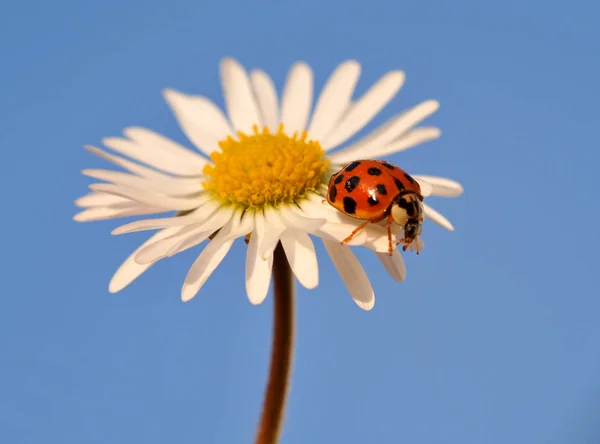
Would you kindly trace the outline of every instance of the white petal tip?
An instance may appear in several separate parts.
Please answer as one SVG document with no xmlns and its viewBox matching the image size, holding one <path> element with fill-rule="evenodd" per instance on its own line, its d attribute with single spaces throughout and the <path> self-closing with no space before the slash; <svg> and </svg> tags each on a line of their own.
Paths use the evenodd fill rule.
<svg viewBox="0 0 600 444">
<path fill-rule="evenodd" d="M 360 301 L 354 300 L 354 301 L 358 306 L 360 308 L 366 311 L 370 311 L 374 306 L 375 302 L 374 297 L 371 301 L 367 302 Z"/>
<path fill-rule="evenodd" d="M 184 94 L 176 90 L 169 88 L 163 88 L 162 93 L 163 97 L 168 104 L 172 106 L 173 102 L 184 97 Z"/>
<path fill-rule="evenodd" d="M 143 131 L 147 131 L 146 129 L 142 127 L 133 126 L 131 127 L 127 127 L 123 130 L 123 134 L 131 139 L 133 139 L 132 135 L 134 136 L 140 132 Z"/>
<path fill-rule="evenodd" d="M 181 296 L 181 300 L 185 303 L 188 302 L 195 297 L 195 294 L 189 294 L 185 292 L 182 292 Z"/>
<path fill-rule="evenodd" d="M 229 68 L 241 66 L 239 62 L 235 59 L 232 57 L 228 56 L 221 59 L 220 64 L 221 69 L 229 69 Z"/>
<path fill-rule="evenodd" d="M 359 62 L 355 59 L 350 59 L 341 63 L 340 66 L 348 66 L 352 67 L 356 69 L 360 69 L 361 66 Z"/>
<path fill-rule="evenodd" d="M 183 284 L 181 291 L 181 299 L 183 302 L 187 302 L 191 301 L 194 297 L 196 297 L 199 292 L 202 286 L 200 282 L 189 281 L 185 280 Z"/>
<path fill-rule="evenodd" d="M 303 287 L 309 290 L 311 290 L 315 289 L 318 285 L 319 284 L 318 277 L 314 281 L 304 282 L 300 282 Z"/>
<path fill-rule="evenodd" d="M 117 282 L 114 282 L 112 280 L 109 284 L 108 290 L 110 294 L 115 294 L 121 291 L 125 286 Z"/>
<path fill-rule="evenodd" d="M 296 279 L 301 286 L 309 290 L 315 289 L 319 283 L 319 279 L 318 268 L 317 271 L 312 273 L 303 273 L 299 275 L 293 270 Z"/>
<path fill-rule="evenodd" d="M 440 108 L 440 102 L 434 99 L 431 99 L 424 102 L 426 104 L 430 107 L 432 113 L 436 111 Z"/>
<path fill-rule="evenodd" d="M 266 297 L 267 296 L 260 298 L 256 299 L 252 298 L 249 297 L 249 301 L 252 305 L 256 306 L 261 305 L 264 301 Z"/>
<path fill-rule="evenodd" d="M 309 64 L 303 61 L 298 61 L 293 64 L 292 69 L 299 69 L 299 68 L 307 70 L 311 70 L 311 68 Z"/>
<path fill-rule="evenodd" d="M 106 146 L 109 147 L 113 144 L 116 143 L 118 144 L 123 139 L 119 137 L 110 136 L 112 137 L 105 137 L 101 139 L 101 143 Z"/>
<path fill-rule="evenodd" d="M 397 71 L 392 71 L 387 74 L 386 76 L 390 81 L 392 80 L 400 85 L 404 84 L 405 78 L 405 73 L 404 71 L 396 70 Z"/>
</svg>

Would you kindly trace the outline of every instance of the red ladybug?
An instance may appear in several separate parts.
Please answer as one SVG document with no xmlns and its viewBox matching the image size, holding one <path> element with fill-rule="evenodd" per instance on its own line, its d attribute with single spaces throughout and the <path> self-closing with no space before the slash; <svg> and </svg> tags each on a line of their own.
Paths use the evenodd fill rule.
<svg viewBox="0 0 600 444">
<path fill-rule="evenodd" d="M 421 190 L 418 182 L 402 169 L 385 161 L 371 160 L 356 160 L 346 165 L 330 178 L 327 196 L 327 201 L 334 207 L 348 216 L 365 221 L 350 234 L 341 244 L 347 243 L 362 229 L 370 223 L 377 223 L 387 218 L 387 228 L 389 244 L 389 254 L 392 255 L 393 251 L 391 226 L 393 222 L 404 228 L 404 238 L 398 241 L 396 245 L 403 243 L 404 252 L 422 232 L 422 223 L 424 219 Z"/>
</svg>

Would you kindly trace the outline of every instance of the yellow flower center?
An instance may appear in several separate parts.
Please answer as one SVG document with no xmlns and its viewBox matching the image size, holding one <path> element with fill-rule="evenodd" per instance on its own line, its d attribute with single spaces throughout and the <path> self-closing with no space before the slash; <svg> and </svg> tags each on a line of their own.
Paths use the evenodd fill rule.
<svg viewBox="0 0 600 444">
<path fill-rule="evenodd" d="M 315 191 L 324 180 L 329 164 L 318 141 L 307 140 L 306 130 L 299 137 L 296 133 L 290 137 L 283 132 L 283 125 L 279 126 L 277 133 L 273 134 L 265 127 L 261 133 L 256 125 L 253 129 L 253 133 L 248 135 L 238 131 L 239 141 L 230 137 L 218 143 L 222 152 L 213 152 L 210 156 L 214 164 L 205 166 L 203 170 L 206 179 L 203 183 L 204 189 L 222 201 L 246 208 L 270 206 L 277 206 L 284 203 L 291 203 L 303 198 L 308 192 Z"/>
</svg>

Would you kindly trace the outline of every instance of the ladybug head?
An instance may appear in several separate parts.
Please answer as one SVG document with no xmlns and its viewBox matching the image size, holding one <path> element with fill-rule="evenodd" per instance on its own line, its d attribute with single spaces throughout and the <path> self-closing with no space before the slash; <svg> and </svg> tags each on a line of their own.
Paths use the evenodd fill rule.
<svg viewBox="0 0 600 444">
<path fill-rule="evenodd" d="M 404 226 L 404 234 L 406 238 L 410 239 L 414 239 L 421 234 L 422 230 L 422 226 L 420 221 L 415 219 L 409 219 L 407 223 Z"/>
<path fill-rule="evenodd" d="M 408 192 L 399 196 L 394 202 L 391 207 L 391 214 L 394 222 L 403 227 L 405 239 L 411 241 L 415 239 L 422 233 L 423 207 L 418 195 L 412 192 Z"/>
</svg>

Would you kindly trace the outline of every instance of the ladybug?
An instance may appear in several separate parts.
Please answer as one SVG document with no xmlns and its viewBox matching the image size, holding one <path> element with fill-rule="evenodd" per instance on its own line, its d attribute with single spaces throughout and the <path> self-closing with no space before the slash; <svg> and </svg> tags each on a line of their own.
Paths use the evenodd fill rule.
<svg viewBox="0 0 600 444">
<path fill-rule="evenodd" d="M 403 243 L 404 252 L 421 233 L 424 216 L 422 203 L 423 199 L 420 186 L 417 181 L 402 169 L 385 161 L 373 160 L 356 160 L 346 165 L 338 172 L 331 176 L 328 187 L 327 200 L 333 207 L 350 217 L 366 221 L 358 227 L 345 239 L 340 243 L 343 245 L 351 240 L 356 234 L 370 223 L 377 223 L 387 218 L 387 229 L 389 244 L 389 255 L 393 253 L 391 226 L 393 222 L 404 228 L 404 238 L 398 241 L 396 245 Z"/>
</svg>

